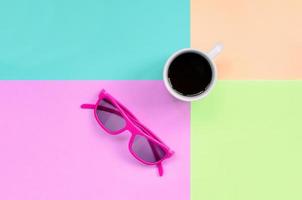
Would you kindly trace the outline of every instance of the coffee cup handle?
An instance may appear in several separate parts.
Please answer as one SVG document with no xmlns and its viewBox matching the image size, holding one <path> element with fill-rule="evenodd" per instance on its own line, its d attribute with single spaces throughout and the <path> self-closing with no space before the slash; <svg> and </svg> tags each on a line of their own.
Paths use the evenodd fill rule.
<svg viewBox="0 0 302 200">
<path fill-rule="evenodd" d="M 206 54 L 212 59 L 214 59 L 223 49 L 223 45 L 222 43 L 218 43 Z"/>
</svg>

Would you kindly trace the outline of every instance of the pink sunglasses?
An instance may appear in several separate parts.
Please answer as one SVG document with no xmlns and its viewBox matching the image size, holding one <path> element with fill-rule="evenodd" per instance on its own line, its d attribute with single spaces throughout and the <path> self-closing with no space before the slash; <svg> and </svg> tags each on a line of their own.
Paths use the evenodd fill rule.
<svg viewBox="0 0 302 200">
<path fill-rule="evenodd" d="M 108 133 L 112 135 L 116 135 L 121 133 L 127 130 L 132 134 L 128 146 L 129 150 L 134 157 L 138 160 L 147 165 L 156 165 L 159 171 L 159 175 L 162 176 L 163 174 L 162 161 L 172 156 L 174 152 L 170 150 L 168 146 L 161 141 L 158 137 L 147 128 L 124 106 L 104 90 L 102 90 L 99 95 L 99 99 L 95 105 L 91 104 L 82 104 L 80 108 L 89 109 L 94 109 L 94 114 L 97 121 L 102 128 Z"/>
</svg>

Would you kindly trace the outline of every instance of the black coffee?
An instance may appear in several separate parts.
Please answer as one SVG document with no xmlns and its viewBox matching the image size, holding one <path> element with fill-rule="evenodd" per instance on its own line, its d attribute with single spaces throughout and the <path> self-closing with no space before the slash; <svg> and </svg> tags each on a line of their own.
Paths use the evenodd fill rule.
<svg viewBox="0 0 302 200">
<path fill-rule="evenodd" d="M 179 55 L 172 61 L 168 70 L 168 77 L 171 85 L 173 89 L 182 95 L 187 96 L 195 96 L 200 94 L 204 92 L 207 88 L 211 82 L 212 78 L 212 71 L 211 66 L 207 59 L 200 55 L 196 53 L 192 52 L 187 52 Z"/>
</svg>

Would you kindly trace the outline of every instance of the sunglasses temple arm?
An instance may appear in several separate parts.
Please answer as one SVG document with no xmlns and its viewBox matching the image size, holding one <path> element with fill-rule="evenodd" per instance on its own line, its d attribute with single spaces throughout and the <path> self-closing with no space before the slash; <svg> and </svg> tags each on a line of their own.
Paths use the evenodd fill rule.
<svg viewBox="0 0 302 200">
<path fill-rule="evenodd" d="M 125 107 L 121 104 L 119 104 L 119 105 L 132 121 L 142 129 L 143 129 L 145 133 L 154 138 L 160 142 L 163 143 L 160 139 L 161 138 L 159 138 L 143 125 L 139 122 L 137 118 Z M 115 114 L 121 116 L 119 117 L 123 117 L 121 113 L 120 112 L 110 108 L 108 108 L 104 106 L 98 106 L 98 109 Z"/>
<path fill-rule="evenodd" d="M 140 127 L 145 133 L 154 138 L 161 143 L 164 144 L 162 140 L 161 142 L 161 139 L 153 133 L 151 132 L 153 131 L 151 131 L 139 122 L 140 121 L 135 120 L 136 125 Z"/>
<path fill-rule="evenodd" d="M 160 160 L 160 156 L 159 153 L 156 148 L 154 144 L 148 140 L 147 140 L 155 157 L 157 160 Z M 159 176 L 163 176 L 163 169 L 162 164 L 161 162 L 157 164 L 158 172 L 159 172 Z"/>
<path fill-rule="evenodd" d="M 81 107 L 83 109 L 95 109 L 95 105 L 91 104 L 82 104 Z"/>
<path fill-rule="evenodd" d="M 148 129 L 139 122 L 136 117 L 132 114 L 124 107 L 122 108 L 131 116 L 129 116 L 139 127 L 143 129 L 145 133 L 154 138 L 160 142 L 163 143 L 160 138 L 159 138 Z M 120 112 L 110 108 L 108 108 L 104 106 L 98 106 L 98 109 L 108 112 L 118 115 L 122 117 L 121 113 Z M 81 108 L 86 109 L 95 109 L 95 106 L 97 105 L 91 104 L 83 104 L 82 103 Z"/>
<path fill-rule="evenodd" d="M 160 156 L 153 143 L 151 143 L 148 139 L 149 144 L 151 147 L 153 153 L 156 158 L 156 159 L 160 159 Z M 159 176 L 163 176 L 163 169 L 162 164 L 161 162 L 157 164 L 158 172 L 159 172 Z"/>
<path fill-rule="evenodd" d="M 158 163 L 157 165 L 159 176 L 163 176 L 164 171 L 163 168 L 162 163 Z"/>
<path fill-rule="evenodd" d="M 164 144 L 162 140 L 161 142 L 161 139 L 154 134 L 147 128 L 141 123 L 139 121 L 128 109 L 121 104 L 120 103 L 121 108 L 127 113 L 129 118 L 138 126 L 147 134 L 152 137 L 159 141 L 160 143 Z"/>
<path fill-rule="evenodd" d="M 97 106 L 98 109 L 104 111 L 112 113 L 118 115 L 122 117 L 122 115 L 120 114 L 121 113 L 113 109 L 103 106 Z M 82 103 L 81 108 L 86 109 L 95 109 L 96 106 L 92 104 L 83 104 Z"/>
</svg>

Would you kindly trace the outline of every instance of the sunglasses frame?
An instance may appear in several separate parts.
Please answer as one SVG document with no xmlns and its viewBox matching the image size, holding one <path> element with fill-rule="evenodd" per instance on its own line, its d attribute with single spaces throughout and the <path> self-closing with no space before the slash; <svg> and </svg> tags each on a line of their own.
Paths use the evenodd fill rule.
<svg viewBox="0 0 302 200">
<path fill-rule="evenodd" d="M 128 148 L 131 154 L 138 160 L 144 164 L 149 165 L 155 165 L 158 167 L 159 175 L 162 176 L 163 174 L 162 162 L 166 159 L 172 156 L 174 153 L 163 141 L 150 130 L 141 123 L 128 109 L 109 94 L 103 89 L 99 94 L 96 104 L 82 104 L 80 108 L 89 109 L 94 109 L 94 116 L 99 125 L 110 135 L 117 135 L 123 132 L 128 130 L 131 134 L 131 136 L 128 144 Z M 105 127 L 100 120 L 97 115 L 98 107 L 103 100 L 107 101 L 111 104 L 117 108 L 121 115 L 121 116 L 125 121 L 125 125 L 122 129 L 115 131 L 110 130 Z M 149 141 L 151 141 L 150 146 L 152 149 L 153 153 L 156 153 L 155 148 L 154 150 L 153 144 L 159 145 L 165 154 L 161 159 L 155 162 L 149 162 L 142 159 L 132 150 L 132 146 L 136 135 L 140 135 L 144 137 Z"/>
</svg>

